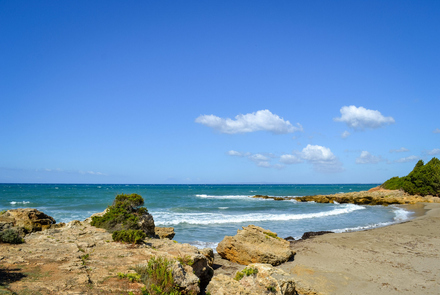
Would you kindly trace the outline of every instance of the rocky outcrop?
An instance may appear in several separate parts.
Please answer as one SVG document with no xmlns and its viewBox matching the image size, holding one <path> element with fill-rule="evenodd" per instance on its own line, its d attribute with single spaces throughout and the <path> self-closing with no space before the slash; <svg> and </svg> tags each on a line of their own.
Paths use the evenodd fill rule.
<svg viewBox="0 0 440 295">
<path fill-rule="evenodd" d="M 306 295 L 319 294 L 309 287 L 305 288 L 297 284 L 292 276 L 280 269 L 275 268 L 268 264 L 257 264 L 249 264 L 245 269 L 237 273 L 235 279 L 221 274 L 213 277 L 207 288 L 207 292 L 218 295 L 227 295 L 231 294 L 248 295 L 259 294 L 294 295 Z"/>
<path fill-rule="evenodd" d="M 343 193 L 328 195 L 321 195 L 297 197 L 276 197 L 256 195 L 252 198 L 274 199 L 272 200 L 294 200 L 302 202 L 331 203 L 349 203 L 361 205 L 381 205 L 404 204 L 413 204 L 422 202 L 433 203 L 440 203 L 440 197 L 428 196 L 409 195 L 402 191 L 398 190 L 372 189 L 373 190 L 359 192 Z"/>
<path fill-rule="evenodd" d="M 142 231 L 143 231 L 146 233 L 147 237 L 155 237 L 156 233 L 155 232 L 155 226 L 153 216 L 149 213 L 144 213 L 138 217 L 138 225 Z"/>
<path fill-rule="evenodd" d="M 1 244 L 0 257 L 2 267 L 1 271 L 13 277 L 22 277 L 26 276 L 27 280 L 17 280 L 9 283 L 9 289 L 17 293 L 23 290 L 30 294 L 126 294 L 131 291 L 137 295 L 143 284 L 137 282 L 132 282 L 118 277 L 119 272 L 125 274 L 132 272 L 132 268 L 140 264 L 147 264 L 150 258 L 162 256 L 174 261 L 173 270 L 175 281 L 181 290 L 188 293 L 192 290 L 198 290 L 200 281 L 200 289 L 207 285 L 213 274 L 212 264 L 213 260 L 212 248 L 200 250 L 188 244 L 182 244 L 166 239 L 146 239 L 144 244 L 136 245 L 113 242 L 111 234 L 104 229 L 93 227 L 89 223 L 75 220 L 60 228 L 50 228 L 44 231 L 34 232 L 24 237 L 25 243 L 17 245 Z"/>
<path fill-rule="evenodd" d="M 29 233 L 43 230 L 56 227 L 61 227 L 65 223 L 57 224 L 56 223 L 55 219 L 36 209 L 26 208 L 21 208 L 19 209 L 15 209 L 9 210 L 4 213 L 0 215 L 0 231 L 8 229 L 14 229 L 22 235 Z"/>
<path fill-rule="evenodd" d="M 278 265 L 287 261 L 294 256 L 295 252 L 290 249 L 290 243 L 287 241 L 278 237 L 277 234 L 257 226 L 250 225 L 238 231 L 236 236 L 227 236 L 218 244 L 217 251 L 222 258 L 245 265 L 252 263 L 265 263 L 273 265 Z"/>
<path fill-rule="evenodd" d="M 175 235 L 174 228 L 172 227 L 155 227 L 155 236 L 161 239 L 168 239 L 172 240 Z"/>
</svg>

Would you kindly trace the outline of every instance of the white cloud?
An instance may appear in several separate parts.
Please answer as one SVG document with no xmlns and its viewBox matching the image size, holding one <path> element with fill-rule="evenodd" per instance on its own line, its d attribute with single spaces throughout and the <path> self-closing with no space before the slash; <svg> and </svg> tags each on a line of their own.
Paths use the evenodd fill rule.
<svg viewBox="0 0 440 295">
<path fill-rule="evenodd" d="M 367 151 L 362 151 L 360 157 L 359 156 L 356 160 L 356 164 L 375 164 L 382 161 L 382 158 L 371 154 Z"/>
<path fill-rule="evenodd" d="M 245 153 L 232 150 L 227 153 L 228 155 L 233 156 L 245 157 L 249 160 L 253 162 L 259 167 L 281 169 L 285 167 L 283 163 L 288 165 L 301 163 L 306 161 L 310 164 L 312 164 L 314 169 L 319 172 L 331 173 L 334 172 L 339 172 L 343 171 L 342 164 L 329 148 L 317 145 L 310 145 L 310 144 L 301 151 L 295 151 L 291 154 L 284 154 L 279 157 L 272 154 L 264 154 L 256 153 L 258 154 Z M 273 159 L 278 159 L 280 163 L 272 163 Z"/>
<path fill-rule="evenodd" d="M 386 125 L 395 123 L 394 118 L 390 117 L 384 117 L 379 111 L 375 110 L 370 110 L 363 107 L 359 107 L 353 106 L 344 106 L 340 109 L 341 117 L 339 118 L 334 118 L 334 121 L 339 122 L 343 122 L 355 130 L 363 130 L 366 128 L 370 128 L 375 129 Z"/>
<path fill-rule="evenodd" d="M 242 153 L 237 151 L 231 150 L 226 153 L 231 156 L 237 156 L 242 157 L 243 155 Z"/>
<path fill-rule="evenodd" d="M 305 160 L 312 164 L 315 170 L 319 172 L 328 172 L 326 173 L 335 172 L 340 172 L 343 170 L 342 165 L 335 155 L 331 151 L 330 149 L 323 146 L 316 145 L 312 145 L 308 144 L 301 152 L 301 157 Z"/>
<path fill-rule="evenodd" d="M 256 162 L 268 161 L 269 159 L 269 158 L 261 154 L 252 154 L 254 155 L 250 155 L 248 158 L 253 161 Z"/>
<path fill-rule="evenodd" d="M 440 155 L 440 149 L 436 148 L 428 151 L 426 151 L 426 154 L 431 155 Z"/>
<path fill-rule="evenodd" d="M 297 123 L 297 126 L 293 126 L 290 122 L 283 119 L 266 109 L 244 115 L 242 114 L 236 116 L 235 119 L 226 118 L 221 118 L 214 115 L 202 115 L 196 118 L 195 122 L 215 129 L 222 133 L 232 134 L 252 132 L 264 130 L 277 134 L 281 134 L 290 133 L 298 131 L 303 131 L 301 124 Z"/>
<path fill-rule="evenodd" d="M 280 165 L 273 165 L 269 162 L 272 160 L 270 159 L 276 157 L 272 154 L 268 154 L 268 156 L 266 156 L 262 154 L 256 153 L 258 154 L 253 154 L 248 152 L 242 153 L 244 152 L 239 152 L 234 150 L 230 150 L 230 151 L 226 153 L 231 156 L 240 157 L 245 157 L 256 164 L 257 166 L 267 168 L 272 167 L 279 168 Z"/>
<path fill-rule="evenodd" d="M 414 156 L 410 156 L 399 159 L 394 162 L 400 163 L 413 162 L 419 160 L 419 157 L 412 155 Z"/>
<path fill-rule="evenodd" d="M 390 153 L 397 153 L 408 152 L 409 150 L 403 147 L 399 149 L 392 149 L 391 148 Z"/>
<path fill-rule="evenodd" d="M 285 154 L 280 156 L 280 162 L 286 164 L 294 164 L 303 162 L 301 158 L 292 154 Z"/>
<path fill-rule="evenodd" d="M 348 138 L 346 137 L 350 136 L 350 132 L 346 131 L 344 131 L 341 135 L 342 138 Z"/>
<path fill-rule="evenodd" d="M 432 132 L 437 134 L 440 133 L 440 129 L 438 128 L 437 128 Z"/>
<path fill-rule="evenodd" d="M 101 172 L 91 171 L 73 170 L 65 170 L 58 168 L 54 169 L 48 168 L 42 169 L 43 172 L 51 172 L 62 173 L 71 174 L 92 175 L 107 176 L 107 174 Z M 35 171 L 42 171 L 38 169 Z"/>
</svg>

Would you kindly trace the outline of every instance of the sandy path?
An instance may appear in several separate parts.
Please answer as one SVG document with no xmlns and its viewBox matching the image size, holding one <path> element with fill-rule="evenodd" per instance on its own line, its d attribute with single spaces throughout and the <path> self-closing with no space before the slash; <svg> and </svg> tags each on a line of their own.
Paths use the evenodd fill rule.
<svg viewBox="0 0 440 295">
<path fill-rule="evenodd" d="M 426 204 L 425 209 L 430 209 L 426 214 L 411 221 L 386 227 L 366 231 L 318 236 L 309 240 L 297 242 L 291 246 L 298 252 L 294 260 L 279 267 L 296 276 L 296 278 L 326 294 L 376 294 L 440 294 L 440 204 Z"/>
</svg>

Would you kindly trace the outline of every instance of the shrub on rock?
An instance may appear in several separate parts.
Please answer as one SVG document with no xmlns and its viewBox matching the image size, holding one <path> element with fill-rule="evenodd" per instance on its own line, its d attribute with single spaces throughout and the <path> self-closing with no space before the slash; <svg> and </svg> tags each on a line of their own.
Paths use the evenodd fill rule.
<svg viewBox="0 0 440 295">
<path fill-rule="evenodd" d="M 148 236 L 155 236 L 155 229 L 153 217 L 150 215 L 145 207 L 139 207 L 144 204 L 144 200 L 140 195 L 134 194 L 129 195 L 121 194 L 117 195 L 112 205 L 108 207 L 106 213 L 101 216 L 93 216 L 92 218 L 91 225 L 109 230 L 109 232 L 133 230 L 141 230 Z"/>
<path fill-rule="evenodd" d="M 0 242 L 14 244 L 19 244 L 24 242 L 22 237 L 21 237 L 17 231 L 10 229 L 6 229 L 8 230 L 1 231 L 0 234 Z"/>
<path fill-rule="evenodd" d="M 120 230 L 122 231 L 117 231 L 113 232 L 112 237 L 113 240 L 123 242 L 135 244 L 138 243 L 143 240 L 146 236 L 146 234 L 141 230 Z"/>
</svg>

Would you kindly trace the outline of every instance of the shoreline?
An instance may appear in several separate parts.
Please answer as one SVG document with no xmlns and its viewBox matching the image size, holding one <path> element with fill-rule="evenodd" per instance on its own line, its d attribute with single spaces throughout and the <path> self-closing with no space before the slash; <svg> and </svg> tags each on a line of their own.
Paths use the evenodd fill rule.
<svg viewBox="0 0 440 295">
<path fill-rule="evenodd" d="M 382 227 L 360 231 L 324 235 L 292 243 L 292 248 L 297 251 L 294 261 L 283 264 L 279 267 L 294 276 L 297 280 L 315 288 L 319 293 L 328 294 L 437 294 L 440 287 L 440 204 L 424 203 L 422 210 L 426 210 L 425 214 L 416 217 L 407 221 Z"/>
</svg>

